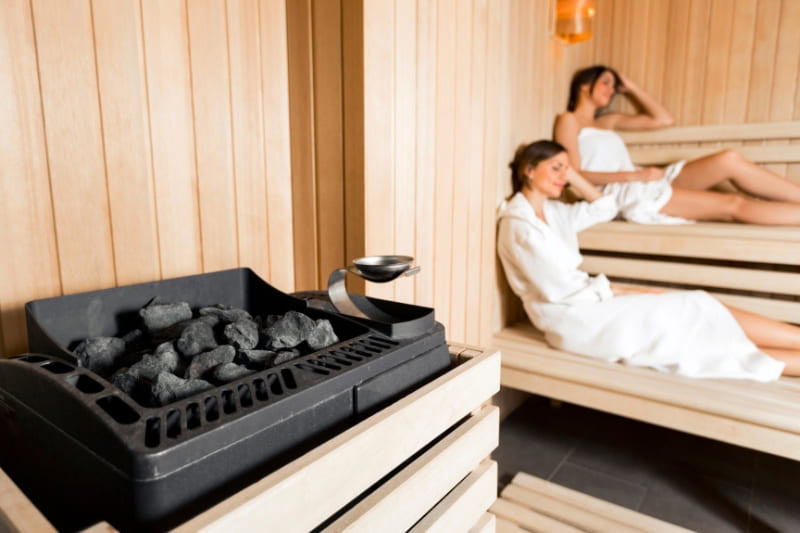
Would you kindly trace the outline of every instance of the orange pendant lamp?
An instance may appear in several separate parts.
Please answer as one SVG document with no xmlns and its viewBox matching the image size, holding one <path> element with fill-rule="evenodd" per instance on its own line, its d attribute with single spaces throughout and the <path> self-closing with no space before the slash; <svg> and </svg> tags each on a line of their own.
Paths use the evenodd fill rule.
<svg viewBox="0 0 800 533">
<path fill-rule="evenodd" d="M 555 9 L 555 34 L 556 38 L 568 44 L 582 42 L 590 39 L 592 35 L 593 19 L 596 12 L 594 0 L 556 0 Z"/>
</svg>

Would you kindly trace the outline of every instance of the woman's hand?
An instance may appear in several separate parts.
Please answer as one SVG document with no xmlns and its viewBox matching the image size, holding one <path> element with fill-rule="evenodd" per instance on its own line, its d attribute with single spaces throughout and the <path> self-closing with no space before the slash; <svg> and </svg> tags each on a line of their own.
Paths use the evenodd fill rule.
<svg viewBox="0 0 800 533">
<path fill-rule="evenodd" d="M 638 87 L 628 78 L 620 73 L 618 74 L 621 84 L 618 88 L 618 91 L 623 94 L 634 93 Z"/>
<path fill-rule="evenodd" d="M 632 181 L 639 181 L 646 182 L 657 181 L 663 178 L 665 174 L 665 170 L 658 167 L 646 167 L 641 169 L 634 172 Z"/>
</svg>

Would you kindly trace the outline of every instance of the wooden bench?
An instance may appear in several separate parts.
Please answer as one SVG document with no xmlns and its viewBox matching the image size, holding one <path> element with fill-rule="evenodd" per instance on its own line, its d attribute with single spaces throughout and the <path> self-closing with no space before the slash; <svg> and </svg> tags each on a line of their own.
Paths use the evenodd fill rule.
<svg viewBox="0 0 800 533">
<path fill-rule="evenodd" d="M 493 345 L 503 351 L 502 385 L 691 433 L 800 460 L 800 378 L 785 378 L 770 384 L 733 380 L 689 379 L 645 369 L 606 363 L 548 348 L 542 336 L 527 320 L 499 272 L 499 298 Z M 728 304 L 789 322 L 800 323 L 800 228 L 768 227 L 721 223 L 701 223 L 677 226 L 644 226 L 619 221 L 594 226 L 578 235 L 584 261 L 582 268 L 591 273 L 603 272 L 615 283 L 707 290 Z M 693 158 L 728 147 L 739 149 L 749 158 L 759 163 L 783 165 L 785 172 L 800 167 L 800 122 L 676 128 L 661 131 L 625 135 L 637 164 L 655 164 L 683 158 Z"/>
<path fill-rule="evenodd" d="M 518 473 L 509 485 L 504 488 L 500 496 L 491 507 L 491 512 L 496 515 L 497 533 L 550 532 L 554 533 L 587 531 L 614 533 L 634 532 L 671 533 L 687 532 L 688 530 L 643 514 L 558 485 L 524 473 Z"/>
<path fill-rule="evenodd" d="M 387 531 L 442 532 L 472 530 L 482 532 L 494 531 L 494 517 L 486 513 L 497 494 L 497 464 L 488 457 L 498 443 L 499 416 L 497 408 L 487 403 L 499 388 L 500 357 L 496 351 L 451 344 L 452 368 L 446 373 L 295 460 L 177 527 L 175 531 L 227 531 L 265 529 L 286 532 L 305 532 L 326 523 L 325 532 Z M 0 532 L 55 531 L 48 521 L 0 469 Z M 104 521 L 86 530 L 98 533 L 116 531 Z M 351 502 L 360 495 L 364 497 L 350 508 Z"/>
</svg>

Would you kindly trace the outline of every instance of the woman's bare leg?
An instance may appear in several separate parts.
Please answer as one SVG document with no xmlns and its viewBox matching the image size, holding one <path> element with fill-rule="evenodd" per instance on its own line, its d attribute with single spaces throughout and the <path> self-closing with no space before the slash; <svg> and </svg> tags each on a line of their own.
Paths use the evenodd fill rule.
<svg viewBox="0 0 800 533">
<path fill-rule="evenodd" d="M 668 203 L 660 210 L 662 214 L 694 220 L 734 221 L 754 224 L 800 226 L 800 204 L 781 202 L 757 200 L 734 194 L 697 190 L 691 190 L 673 186 L 673 194 Z"/>
<path fill-rule="evenodd" d="M 789 376 L 800 376 L 800 351 L 786 350 L 759 347 L 762 351 L 773 358 L 786 363 L 782 375 Z"/>
<path fill-rule="evenodd" d="M 705 190 L 727 179 L 731 179 L 740 189 L 750 194 L 764 198 L 794 203 L 800 203 L 800 184 L 795 183 L 747 160 L 737 152 L 733 150 L 724 150 L 717 153 L 688 162 L 673 182 L 675 186 L 687 189 L 700 190 Z"/>
<path fill-rule="evenodd" d="M 772 348 L 795 351 L 800 354 L 800 327 L 765 317 L 761 315 L 726 305 L 727 308 L 742 328 L 748 338 L 760 347 Z"/>
</svg>

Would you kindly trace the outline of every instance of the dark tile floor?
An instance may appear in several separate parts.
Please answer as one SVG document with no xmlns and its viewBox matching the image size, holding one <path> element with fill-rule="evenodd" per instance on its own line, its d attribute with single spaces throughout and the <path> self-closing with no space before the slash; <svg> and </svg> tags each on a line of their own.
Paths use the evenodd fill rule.
<svg viewBox="0 0 800 533">
<path fill-rule="evenodd" d="M 500 445 L 493 455 L 499 464 L 499 487 L 501 489 L 519 470 L 699 532 L 800 532 L 800 463 L 568 404 L 553 406 L 549 399 L 533 396 L 500 425 Z"/>
</svg>

